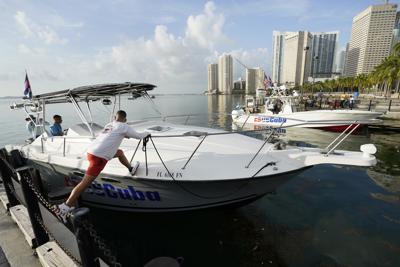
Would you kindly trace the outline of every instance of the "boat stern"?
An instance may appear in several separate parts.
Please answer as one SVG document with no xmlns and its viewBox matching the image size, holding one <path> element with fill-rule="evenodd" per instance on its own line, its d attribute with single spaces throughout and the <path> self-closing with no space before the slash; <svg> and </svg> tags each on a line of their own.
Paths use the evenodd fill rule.
<svg viewBox="0 0 400 267">
<path fill-rule="evenodd" d="M 312 148 L 301 148 L 302 152 L 288 155 L 293 159 L 304 160 L 304 164 L 307 166 L 311 166 L 323 164 L 329 164 L 342 165 L 355 166 L 368 167 L 376 165 L 377 161 L 374 155 L 377 150 L 374 144 L 365 144 L 360 147 L 360 152 L 353 151 L 349 151 L 341 150 L 330 151 Z"/>
</svg>

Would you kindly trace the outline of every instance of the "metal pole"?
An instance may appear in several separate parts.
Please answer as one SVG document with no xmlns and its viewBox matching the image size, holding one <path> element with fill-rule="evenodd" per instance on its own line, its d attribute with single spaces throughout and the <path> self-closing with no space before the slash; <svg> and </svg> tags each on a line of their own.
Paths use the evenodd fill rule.
<svg viewBox="0 0 400 267">
<path fill-rule="evenodd" d="M 6 162 L 6 157 L 4 149 L 1 149 L 0 152 L 1 153 L 0 158 L 0 173 L 4 186 L 8 200 L 8 208 L 14 206 L 19 205 L 20 203 L 13 193 L 12 179 L 12 175 L 11 170 Z"/>
<path fill-rule="evenodd" d="M 337 137 L 324 149 L 327 150 L 328 150 L 330 146 L 332 146 L 341 136 L 347 132 L 347 130 L 351 128 L 354 124 L 353 123 L 351 124 Z M 355 123 L 358 121 L 353 122 Z"/>
<path fill-rule="evenodd" d="M 250 111 L 245 121 L 241 127 L 241 129 L 242 131 L 249 118 L 251 114 Z"/>
<path fill-rule="evenodd" d="M 327 152 L 325 156 L 327 156 L 333 151 L 353 132 L 361 125 L 359 124 L 357 124 L 352 130 L 351 128 L 351 132 L 350 130 L 348 134 L 347 132 L 347 135 L 342 138 L 336 145 Z"/>
<path fill-rule="evenodd" d="M 66 139 L 67 138 L 63 137 L 63 155 L 65 158 L 66 144 Z"/>
<path fill-rule="evenodd" d="M 146 176 L 148 176 L 148 168 L 147 153 L 147 149 L 146 147 L 144 151 L 145 155 L 145 160 L 146 172 Z"/>
<path fill-rule="evenodd" d="M 46 132 L 46 116 L 45 111 L 46 113 L 45 106 L 45 100 L 43 100 L 42 103 L 42 109 L 43 125 L 43 131 Z"/>
<path fill-rule="evenodd" d="M 389 105 L 388 110 L 390 112 L 391 111 L 392 99 L 389 101 Z"/>
<path fill-rule="evenodd" d="M 41 153 L 44 153 L 44 138 L 42 134 L 41 139 Z"/>
<path fill-rule="evenodd" d="M 89 233 L 85 228 L 84 225 L 89 219 L 89 209 L 85 207 L 75 209 L 70 212 L 70 220 L 73 226 L 74 233 L 78 244 L 78 247 L 82 264 L 82 266 L 87 267 L 98 267 L 100 266 L 94 251 L 93 243 L 91 240 Z"/>
<path fill-rule="evenodd" d="M 89 115 L 90 121 L 90 123 L 93 123 L 93 119 L 90 107 L 89 102 L 90 101 L 86 100 L 86 103 Z"/>
<path fill-rule="evenodd" d="M 249 168 L 249 167 L 254 160 L 260 152 L 262 149 L 272 136 L 275 131 L 275 129 L 274 130 L 273 128 L 269 136 L 267 137 L 262 145 L 257 152 L 253 157 L 246 167 L 244 168 Z M 284 122 L 285 121 L 283 121 L 278 128 L 275 128 L 278 129 L 280 129 L 282 126 Z"/>
<path fill-rule="evenodd" d="M 72 96 L 70 96 L 70 99 L 76 110 L 78 114 L 78 115 L 82 121 L 88 128 L 90 132 L 92 137 L 95 137 L 94 133 L 91 126 L 90 125 L 82 111 L 79 105 L 76 101 L 74 97 Z"/>
<path fill-rule="evenodd" d="M 130 161 L 131 164 L 135 156 L 139 146 L 142 140 L 143 139 L 140 139 L 133 154 Z"/>
<path fill-rule="evenodd" d="M 371 111 L 372 100 L 370 100 L 369 104 L 368 111 Z"/>
<path fill-rule="evenodd" d="M 203 138 L 192 153 L 191 155 L 185 164 L 182 168 L 183 169 L 185 169 L 187 165 L 192 158 L 195 153 L 203 142 L 207 136 L 206 134 Z"/>
<path fill-rule="evenodd" d="M 32 167 L 26 166 L 20 168 L 16 170 L 19 174 L 21 178 L 20 182 L 27 207 L 28 212 L 32 227 L 35 237 L 33 244 L 34 248 L 41 246 L 49 241 L 49 237 L 46 232 L 41 226 L 37 220 L 42 218 L 37 197 L 33 191 L 30 187 L 31 184 L 33 187 L 33 180 L 34 170 Z M 39 177 L 37 177 L 38 181 L 41 181 Z"/>
</svg>

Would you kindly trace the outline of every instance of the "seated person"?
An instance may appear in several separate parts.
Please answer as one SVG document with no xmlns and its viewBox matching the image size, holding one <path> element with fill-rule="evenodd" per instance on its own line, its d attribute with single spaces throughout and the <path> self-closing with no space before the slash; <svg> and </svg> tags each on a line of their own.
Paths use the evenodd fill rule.
<svg viewBox="0 0 400 267">
<path fill-rule="evenodd" d="M 53 136 L 63 136 L 63 131 L 61 125 L 62 121 L 62 117 L 59 115 L 54 115 L 53 117 L 54 123 L 51 127 L 50 125 L 50 134 Z"/>
<path fill-rule="evenodd" d="M 29 133 L 30 137 L 32 140 L 36 138 L 36 134 L 35 123 L 32 121 L 35 120 L 35 117 L 31 116 L 27 116 L 29 117 L 26 117 L 25 122 L 26 120 L 26 128 Z"/>
</svg>

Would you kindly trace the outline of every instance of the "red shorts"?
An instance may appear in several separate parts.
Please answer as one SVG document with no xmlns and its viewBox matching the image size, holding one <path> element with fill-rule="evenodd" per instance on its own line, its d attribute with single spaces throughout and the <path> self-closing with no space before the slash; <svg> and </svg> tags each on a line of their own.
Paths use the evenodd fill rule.
<svg viewBox="0 0 400 267">
<path fill-rule="evenodd" d="M 106 165 L 108 161 L 106 159 L 98 157 L 89 153 L 87 153 L 87 158 L 89 161 L 89 166 L 86 172 L 86 174 L 90 176 L 97 177 L 104 168 Z"/>
</svg>

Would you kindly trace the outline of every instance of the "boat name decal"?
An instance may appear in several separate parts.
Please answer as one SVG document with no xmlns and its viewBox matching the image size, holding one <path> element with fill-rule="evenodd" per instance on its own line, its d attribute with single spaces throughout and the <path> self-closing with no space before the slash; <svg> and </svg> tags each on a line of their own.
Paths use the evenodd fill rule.
<svg viewBox="0 0 400 267">
<path fill-rule="evenodd" d="M 278 117 L 261 116 L 257 116 L 254 118 L 254 122 L 259 122 L 276 123 L 284 123 L 288 120 L 286 118 Z"/>
<path fill-rule="evenodd" d="M 272 126 L 262 125 L 254 125 L 254 130 L 265 130 L 270 131 L 274 130 L 276 132 L 274 133 L 282 134 L 286 134 L 286 129 L 282 128 L 276 128 Z"/>
<path fill-rule="evenodd" d="M 133 200 L 146 201 L 144 200 L 153 201 L 161 201 L 160 195 L 158 191 L 141 191 L 136 189 L 132 186 L 128 186 L 127 188 L 121 188 L 111 184 L 107 183 L 101 183 L 93 182 L 87 190 L 86 192 L 90 194 L 95 194 L 99 196 L 103 196 L 116 199 L 129 200 Z"/>
<path fill-rule="evenodd" d="M 170 178 L 172 176 L 174 178 L 183 178 L 183 174 L 179 172 L 173 173 L 175 172 L 171 172 L 170 174 L 167 172 L 158 171 L 157 173 L 157 177 L 166 177 Z"/>
</svg>

